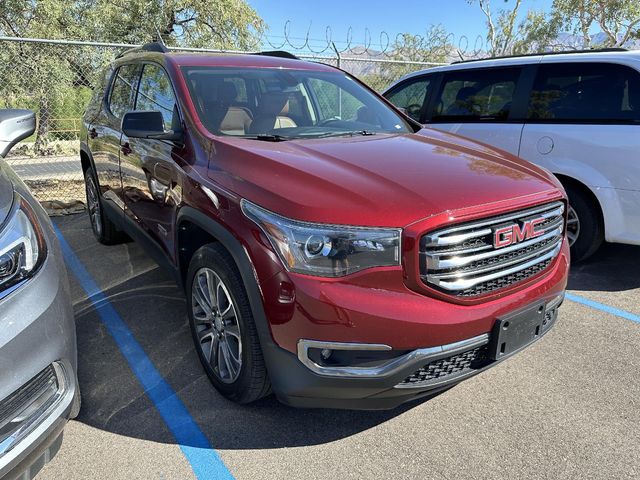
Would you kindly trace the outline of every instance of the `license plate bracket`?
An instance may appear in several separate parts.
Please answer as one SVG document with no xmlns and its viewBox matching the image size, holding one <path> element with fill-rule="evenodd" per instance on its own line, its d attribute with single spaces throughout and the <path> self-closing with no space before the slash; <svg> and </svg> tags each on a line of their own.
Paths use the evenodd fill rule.
<svg viewBox="0 0 640 480">
<path fill-rule="evenodd" d="M 489 346 L 489 354 L 493 360 L 498 360 L 512 354 L 536 340 L 543 333 L 545 314 L 545 303 L 543 302 L 528 307 L 521 311 L 505 316 L 496 320 L 492 334 L 492 339 Z"/>
</svg>

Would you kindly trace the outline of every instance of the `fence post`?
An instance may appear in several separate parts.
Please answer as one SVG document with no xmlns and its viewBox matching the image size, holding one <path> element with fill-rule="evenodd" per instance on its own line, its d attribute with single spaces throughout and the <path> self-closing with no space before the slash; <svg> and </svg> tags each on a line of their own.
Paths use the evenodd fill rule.
<svg viewBox="0 0 640 480">
<path fill-rule="evenodd" d="M 336 54 L 337 60 L 337 67 L 341 69 L 341 55 L 334 42 L 332 42 L 332 47 Z M 342 89 L 338 88 L 339 113 L 339 118 L 342 119 Z"/>
</svg>

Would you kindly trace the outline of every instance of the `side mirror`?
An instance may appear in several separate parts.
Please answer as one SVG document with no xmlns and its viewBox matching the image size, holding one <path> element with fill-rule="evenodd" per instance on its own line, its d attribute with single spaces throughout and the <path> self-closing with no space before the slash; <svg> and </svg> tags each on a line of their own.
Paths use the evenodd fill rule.
<svg viewBox="0 0 640 480">
<path fill-rule="evenodd" d="M 36 120 L 35 113 L 29 110 L 15 109 L 0 110 L 0 157 L 4 158 L 15 145 L 20 141 L 30 136 L 34 133 L 36 126 Z"/>
<path fill-rule="evenodd" d="M 182 141 L 182 132 L 176 131 L 164 131 L 164 120 L 161 112 L 157 111 L 132 111 L 125 113 L 122 122 L 122 131 L 127 137 L 134 138 L 140 138 L 175 141 Z"/>
</svg>

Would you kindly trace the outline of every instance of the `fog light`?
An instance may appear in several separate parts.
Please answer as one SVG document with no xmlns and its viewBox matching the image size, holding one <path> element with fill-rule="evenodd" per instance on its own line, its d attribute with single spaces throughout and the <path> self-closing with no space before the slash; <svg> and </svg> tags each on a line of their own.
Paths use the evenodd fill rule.
<svg viewBox="0 0 640 480">
<path fill-rule="evenodd" d="M 332 350 L 328 349 L 323 349 L 321 352 L 321 356 L 323 360 L 327 360 L 331 357 L 332 353 Z"/>
</svg>

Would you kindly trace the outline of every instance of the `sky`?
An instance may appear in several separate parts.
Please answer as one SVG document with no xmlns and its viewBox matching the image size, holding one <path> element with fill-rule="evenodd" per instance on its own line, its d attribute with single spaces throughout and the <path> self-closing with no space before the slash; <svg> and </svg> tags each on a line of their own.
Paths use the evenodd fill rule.
<svg viewBox="0 0 640 480">
<path fill-rule="evenodd" d="M 268 35 L 275 44 L 283 36 L 286 22 L 290 20 L 290 37 L 304 38 L 310 25 L 310 38 L 319 40 L 316 44 L 324 43 L 326 26 L 331 27 L 332 37 L 338 48 L 343 48 L 347 40 L 349 27 L 352 27 L 352 44 L 363 44 L 365 40 L 365 30 L 369 30 L 371 38 L 371 47 L 376 48 L 381 43 L 380 36 L 381 32 L 387 32 L 391 42 L 400 33 L 422 34 L 430 24 L 441 24 L 458 38 L 465 35 L 472 41 L 486 32 L 483 14 L 477 5 L 469 5 L 466 0 L 404 0 L 398 3 L 388 0 L 323 0 L 319 1 L 289 0 L 248 0 L 248 2 L 266 22 L 269 27 Z M 548 10 L 553 0 L 523 0 L 521 11 L 525 14 L 528 9 Z M 502 7 L 503 1 L 493 0 L 493 8 L 497 10 Z"/>
</svg>

